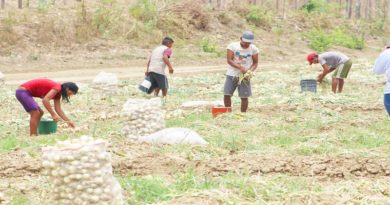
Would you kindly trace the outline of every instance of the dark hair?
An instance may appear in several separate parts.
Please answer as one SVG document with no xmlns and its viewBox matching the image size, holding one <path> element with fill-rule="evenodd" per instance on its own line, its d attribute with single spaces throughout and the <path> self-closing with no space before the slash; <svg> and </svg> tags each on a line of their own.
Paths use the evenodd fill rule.
<svg viewBox="0 0 390 205">
<path fill-rule="evenodd" d="M 67 94 L 67 89 L 71 91 L 75 94 L 77 94 L 78 90 L 78 86 L 75 83 L 71 82 L 66 82 L 61 85 L 61 95 L 63 99 L 62 100 L 66 102 L 69 102 L 69 96 Z"/>
<path fill-rule="evenodd" d="M 174 43 L 174 42 L 172 38 L 167 36 L 168 37 L 165 37 L 162 41 L 162 45 L 166 45 L 170 43 Z"/>
<path fill-rule="evenodd" d="M 389 45 L 385 47 L 387 48 L 385 49 L 390 49 L 390 45 Z"/>
</svg>

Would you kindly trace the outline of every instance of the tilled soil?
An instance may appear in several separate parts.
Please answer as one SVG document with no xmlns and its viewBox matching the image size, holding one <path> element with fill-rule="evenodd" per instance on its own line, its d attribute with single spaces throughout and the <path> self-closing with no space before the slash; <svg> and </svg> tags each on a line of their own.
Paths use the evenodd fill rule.
<svg viewBox="0 0 390 205">
<path fill-rule="evenodd" d="M 145 153 L 132 157 L 114 157 L 113 167 L 115 172 L 126 175 L 135 175 L 139 176 L 156 174 L 159 175 L 174 175 L 192 167 L 200 174 L 205 174 L 216 177 L 225 175 L 230 172 L 245 172 L 251 174 L 257 174 L 270 175 L 280 173 L 295 176 L 311 177 L 315 176 L 333 178 L 364 177 L 374 178 L 377 177 L 390 176 L 390 159 L 380 158 L 349 157 L 343 156 L 334 157 L 310 156 L 267 156 L 256 154 L 240 154 L 200 161 L 200 160 L 191 161 L 183 157 L 176 155 L 167 155 L 156 153 Z M 27 153 L 19 151 L 14 151 L 0 156 L 0 177 L 21 177 L 38 175 L 41 170 L 41 163 L 39 159 L 30 157 Z"/>
</svg>

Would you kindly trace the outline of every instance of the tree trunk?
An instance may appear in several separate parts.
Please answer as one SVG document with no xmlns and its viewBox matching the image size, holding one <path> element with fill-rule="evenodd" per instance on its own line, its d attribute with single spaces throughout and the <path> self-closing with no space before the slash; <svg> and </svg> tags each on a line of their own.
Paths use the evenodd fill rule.
<svg viewBox="0 0 390 205">
<path fill-rule="evenodd" d="M 22 4 L 22 0 L 18 0 L 18 8 L 21 9 L 22 9 L 23 5 Z"/>
<path fill-rule="evenodd" d="M 349 0 L 348 3 L 348 19 L 351 19 L 352 17 L 352 2 L 353 4 L 352 0 Z"/>
<path fill-rule="evenodd" d="M 355 17 L 356 19 L 360 19 L 361 17 L 361 0 L 356 0 L 356 2 L 355 9 L 356 9 L 355 13 Z"/>
<path fill-rule="evenodd" d="M 1 0 L 1 9 L 4 9 L 5 7 L 5 0 Z"/>
<path fill-rule="evenodd" d="M 388 4 L 388 0 L 384 0 L 383 5 L 383 17 L 384 21 L 386 21 L 388 17 L 388 8 L 387 10 Z"/>
</svg>

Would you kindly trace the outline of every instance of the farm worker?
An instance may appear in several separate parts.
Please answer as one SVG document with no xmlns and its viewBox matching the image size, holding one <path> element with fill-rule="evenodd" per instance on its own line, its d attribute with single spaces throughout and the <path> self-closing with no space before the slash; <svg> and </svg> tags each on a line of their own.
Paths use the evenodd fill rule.
<svg viewBox="0 0 390 205">
<path fill-rule="evenodd" d="M 49 112 L 52 117 L 53 121 L 58 122 L 60 118 L 64 120 L 69 126 L 74 128 L 75 124 L 65 115 L 61 108 L 61 97 L 63 102 L 69 102 L 69 97 L 78 93 L 78 87 L 74 82 L 58 83 L 48 79 L 35 79 L 24 83 L 17 88 L 16 93 L 16 97 L 23 106 L 26 111 L 30 114 L 30 136 L 37 136 L 37 127 L 44 112 L 33 98 L 34 97 L 42 98 L 42 102 L 47 111 Z M 54 112 L 51 106 L 50 100 L 54 99 Z"/>
<path fill-rule="evenodd" d="M 252 95 L 251 88 L 250 79 L 246 80 L 239 84 L 239 79 L 240 73 L 244 74 L 249 71 L 253 72 L 257 69 L 258 63 L 258 55 L 259 51 L 257 47 L 253 44 L 254 40 L 254 34 L 249 31 L 245 31 L 242 35 L 239 42 L 235 42 L 228 45 L 227 50 L 227 59 L 228 67 L 226 75 L 226 80 L 224 86 L 224 103 L 225 107 L 231 107 L 231 98 L 237 88 L 238 88 L 238 95 L 241 99 L 241 112 L 247 112 L 249 102 L 248 98 Z"/>
<path fill-rule="evenodd" d="M 387 78 L 387 82 L 385 87 L 384 96 L 384 105 L 389 115 L 390 115 L 390 45 L 386 47 L 386 48 L 379 56 L 376 60 L 373 70 L 375 74 L 385 74 Z"/>
<path fill-rule="evenodd" d="M 153 50 L 147 64 L 147 69 L 145 75 L 150 77 L 151 86 L 149 91 L 150 93 L 154 91 L 155 96 L 159 96 L 159 91 L 162 90 L 163 97 L 167 96 L 168 86 L 168 80 L 166 76 L 165 71 L 166 66 L 168 66 L 169 73 L 172 74 L 174 70 L 171 63 L 169 59 L 172 55 L 172 47 L 174 42 L 172 38 L 166 37 L 162 40 L 162 44 Z"/>
<path fill-rule="evenodd" d="M 307 56 L 307 60 L 310 65 L 320 63 L 323 68 L 323 72 L 317 76 L 317 82 L 321 83 L 325 76 L 329 73 L 333 71 L 332 80 L 332 90 L 335 94 L 337 90 L 337 92 L 341 93 L 343 89 L 344 83 L 344 79 L 347 78 L 349 71 L 352 66 L 352 62 L 350 58 L 344 54 L 339 52 L 327 52 L 320 54 L 312 53 Z"/>
</svg>

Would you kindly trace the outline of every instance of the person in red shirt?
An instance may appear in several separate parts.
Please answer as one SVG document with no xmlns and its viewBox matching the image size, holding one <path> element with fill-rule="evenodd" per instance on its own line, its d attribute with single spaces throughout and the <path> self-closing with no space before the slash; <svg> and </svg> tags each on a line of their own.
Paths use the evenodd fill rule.
<svg viewBox="0 0 390 205">
<path fill-rule="evenodd" d="M 63 102 L 69 102 L 69 97 L 78 93 L 78 87 L 74 82 L 58 83 L 48 79 L 35 79 L 24 83 L 16 90 L 16 97 L 23 106 L 26 111 L 30 114 L 30 136 L 36 136 L 38 124 L 40 120 L 44 113 L 37 103 L 33 98 L 34 97 L 41 98 L 44 106 L 50 114 L 55 122 L 58 122 L 62 118 L 69 126 L 74 128 L 75 124 L 65 115 L 61 108 L 61 97 Z M 50 100 L 54 99 L 54 112 L 51 106 Z"/>
</svg>

